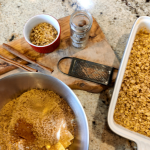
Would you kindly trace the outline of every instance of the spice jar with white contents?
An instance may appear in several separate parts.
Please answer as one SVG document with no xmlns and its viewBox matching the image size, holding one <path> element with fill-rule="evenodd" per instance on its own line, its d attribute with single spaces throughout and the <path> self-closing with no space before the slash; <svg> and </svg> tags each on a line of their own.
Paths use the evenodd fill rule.
<svg viewBox="0 0 150 150">
<path fill-rule="evenodd" d="M 91 15 L 88 11 L 84 10 L 78 10 L 80 11 L 76 11 L 71 15 L 70 22 L 70 31 L 71 43 L 75 48 L 84 49 L 86 47 L 89 37 L 90 30 L 93 22 L 92 16 Z"/>
</svg>

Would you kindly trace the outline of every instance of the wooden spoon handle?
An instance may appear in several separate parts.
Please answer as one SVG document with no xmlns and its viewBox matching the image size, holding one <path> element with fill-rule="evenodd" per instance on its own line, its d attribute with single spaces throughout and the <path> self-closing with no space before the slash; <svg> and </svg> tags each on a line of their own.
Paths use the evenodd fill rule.
<svg viewBox="0 0 150 150">
<path fill-rule="evenodd" d="M 4 48 L 10 52 L 11 53 L 19 57 L 28 62 L 39 66 L 45 70 L 52 72 L 53 72 L 53 69 L 46 67 L 40 64 L 28 57 L 24 55 L 12 47 L 4 43 L 3 44 L 3 48 Z"/>
<path fill-rule="evenodd" d="M 38 70 L 37 70 L 25 65 L 18 62 L 17 62 L 5 57 L 5 56 L 0 55 L 0 59 L 8 63 L 20 68 L 26 70 L 27 71 L 34 72 L 38 72 Z"/>
</svg>

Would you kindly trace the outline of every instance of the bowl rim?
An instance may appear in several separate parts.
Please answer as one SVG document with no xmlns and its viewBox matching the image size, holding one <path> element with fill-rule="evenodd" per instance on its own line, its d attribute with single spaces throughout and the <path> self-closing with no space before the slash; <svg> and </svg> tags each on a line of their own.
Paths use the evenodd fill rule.
<svg viewBox="0 0 150 150">
<path fill-rule="evenodd" d="M 56 18 L 48 14 L 39 14 L 34 16 L 29 19 L 28 20 L 25 24 L 23 30 L 23 34 L 26 41 L 31 45 L 38 48 L 42 48 L 47 47 L 55 43 L 59 38 L 61 33 L 61 29 L 60 24 Z M 41 46 L 35 45 L 30 42 L 25 35 L 25 28 L 26 26 L 29 22 L 30 21 L 34 18 L 38 17 L 39 16 L 47 16 L 52 17 L 55 21 L 56 19 L 57 24 L 58 22 L 59 28 L 59 35 L 58 33 L 57 37 L 54 41 L 47 45 Z"/>
</svg>

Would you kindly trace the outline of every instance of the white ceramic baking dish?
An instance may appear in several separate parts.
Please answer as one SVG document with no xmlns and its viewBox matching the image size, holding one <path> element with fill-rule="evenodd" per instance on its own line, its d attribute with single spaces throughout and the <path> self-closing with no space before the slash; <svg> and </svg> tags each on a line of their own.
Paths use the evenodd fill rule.
<svg viewBox="0 0 150 150">
<path fill-rule="evenodd" d="M 122 82 L 124 74 L 128 60 L 132 47 L 135 37 L 136 33 L 142 28 L 146 28 L 146 29 L 150 30 L 150 17 L 143 16 L 143 17 L 138 18 L 134 24 L 129 37 L 128 42 L 125 49 L 121 64 L 119 70 L 115 85 L 114 90 L 111 101 L 109 108 L 108 117 L 108 123 L 110 127 L 113 131 L 119 135 L 136 142 L 137 144 L 138 150 L 150 150 L 150 138 L 143 135 L 129 130 L 121 126 L 116 123 L 115 122 L 113 117 L 116 104 L 118 97 L 118 96 Z"/>
</svg>

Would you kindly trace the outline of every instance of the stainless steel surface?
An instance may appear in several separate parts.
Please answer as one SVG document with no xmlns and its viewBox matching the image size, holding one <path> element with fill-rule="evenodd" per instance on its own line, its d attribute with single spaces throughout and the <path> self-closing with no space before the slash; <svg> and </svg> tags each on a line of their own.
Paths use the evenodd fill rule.
<svg viewBox="0 0 150 150">
<path fill-rule="evenodd" d="M 72 56 L 72 61 L 69 71 L 68 75 L 78 78 L 86 80 L 100 84 L 107 85 L 110 83 L 111 76 L 112 74 L 113 68 L 111 67 L 96 63 L 89 61 L 85 61 L 87 60 L 80 59 L 73 57 Z"/>
<path fill-rule="evenodd" d="M 89 132 L 87 120 L 86 116 L 81 104 L 76 96 L 70 88 L 61 81 L 51 76 L 46 75 L 39 73 L 18 73 L 20 74 L 16 74 L 8 76 L 4 78 L 0 79 L 0 109 L 11 99 L 17 96 L 27 90 L 32 88 L 47 89 L 52 90 L 58 94 L 66 100 L 74 112 L 76 119 L 77 127 L 74 143 L 70 146 L 70 150 L 88 150 L 89 144 Z"/>
</svg>

